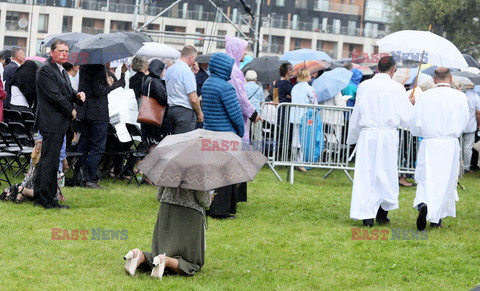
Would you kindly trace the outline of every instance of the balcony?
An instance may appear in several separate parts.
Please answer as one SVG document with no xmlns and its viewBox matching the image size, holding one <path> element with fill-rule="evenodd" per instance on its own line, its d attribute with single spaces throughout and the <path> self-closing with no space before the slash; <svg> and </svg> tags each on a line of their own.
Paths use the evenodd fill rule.
<svg viewBox="0 0 480 291">
<path fill-rule="evenodd" d="M 5 25 L 5 29 L 11 31 L 28 31 L 28 24 L 25 28 L 21 28 L 18 23 L 20 22 L 17 20 L 6 20 Z"/>
<path fill-rule="evenodd" d="M 262 52 L 266 53 L 283 54 L 284 52 L 284 44 L 265 44 L 267 45 L 262 45 Z"/>
</svg>

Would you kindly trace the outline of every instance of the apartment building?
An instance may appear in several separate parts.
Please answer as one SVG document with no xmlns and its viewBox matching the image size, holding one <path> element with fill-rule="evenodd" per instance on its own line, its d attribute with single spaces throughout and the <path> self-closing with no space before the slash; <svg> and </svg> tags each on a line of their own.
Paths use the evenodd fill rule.
<svg viewBox="0 0 480 291">
<path fill-rule="evenodd" d="M 96 1 L 74 0 L 0 0 L 0 27 L 4 27 L 3 37 L 0 38 L 0 46 L 17 45 L 27 48 L 29 55 L 41 54 L 40 42 L 48 35 L 69 32 L 81 32 L 93 34 L 121 31 L 131 31 L 137 20 L 137 25 L 141 26 L 163 11 L 162 16 L 154 20 L 147 28 L 155 40 L 170 45 L 179 49 L 186 44 L 193 45 L 202 53 L 221 51 L 225 48 L 221 36 L 228 35 L 242 36 L 237 29 L 250 37 L 254 37 L 254 21 L 240 1 L 226 0 L 190 0 L 180 1 L 165 11 L 176 0 L 154 1 L 145 6 L 144 0 L 139 0 L 138 13 L 136 18 L 134 13 L 136 0 L 112 0 Z M 375 41 L 386 34 L 389 10 L 382 0 L 261 0 L 261 16 L 259 36 L 260 42 L 259 55 L 280 55 L 287 51 L 302 48 L 310 48 L 325 51 L 335 59 L 351 57 L 352 52 L 376 53 Z M 256 0 L 244 0 L 245 4 L 255 10 L 257 5 Z M 232 25 L 224 16 L 228 17 L 236 26 Z"/>
</svg>

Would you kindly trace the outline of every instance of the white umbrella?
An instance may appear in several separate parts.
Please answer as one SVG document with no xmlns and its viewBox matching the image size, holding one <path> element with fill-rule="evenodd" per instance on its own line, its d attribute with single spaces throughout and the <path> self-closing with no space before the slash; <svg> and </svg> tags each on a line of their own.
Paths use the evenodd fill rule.
<svg viewBox="0 0 480 291">
<path fill-rule="evenodd" d="M 400 52 L 402 56 L 406 56 L 409 54 L 416 54 L 417 60 L 437 66 L 442 66 L 450 68 L 465 69 L 468 65 L 461 53 L 455 45 L 443 37 L 427 31 L 403 30 L 391 34 L 377 41 L 380 50 L 390 52 L 396 55 Z M 423 59 L 419 59 L 424 51 L 425 54 Z"/>
<path fill-rule="evenodd" d="M 137 51 L 136 55 L 139 55 L 144 56 L 148 58 L 167 58 L 176 59 L 180 57 L 180 52 L 174 48 L 167 45 L 155 42 L 145 42 L 141 48 Z"/>
</svg>

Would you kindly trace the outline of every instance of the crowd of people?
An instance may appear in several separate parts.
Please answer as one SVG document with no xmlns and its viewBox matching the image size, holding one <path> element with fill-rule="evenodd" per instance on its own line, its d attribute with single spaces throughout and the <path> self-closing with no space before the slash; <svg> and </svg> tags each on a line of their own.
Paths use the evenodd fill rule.
<svg viewBox="0 0 480 291">
<path fill-rule="evenodd" d="M 443 218 L 455 215 L 456 190 L 460 153 L 458 138 L 463 134 L 464 146 L 463 169 L 470 171 L 471 150 L 480 115 L 480 99 L 471 89 L 465 93 L 451 88 L 452 78 L 449 69 L 441 67 L 435 71 L 434 79 L 436 86 L 415 98 L 408 94 L 403 85 L 391 79 L 397 69 L 393 57 L 383 57 L 378 64 L 378 72 L 372 79 L 364 80 L 361 72 L 347 64 L 345 68 L 352 72 L 351 83 L 331 99 L 319 102 L 312 81 L 324 72 L 300 69 L 292 82 L 293 68 L 288 62 L 279 67 L 280 79 L 271 84 L 258 85 L 256 71 L 242 72 L 239 66 L 246 54 L 248 44 L 245 40 L 226 36 L 226 53 L 213 53 L 208 63 L 196 63 L 197 50 L 188 44 L 181 51 L 180 58 L 175 61 L 134 57 L 130 68 L 136 73 L 126 81 L 127 65 L 122 65 L 118 80 L 111 64 L 93 64 L 78 66 L 68 63 L 69 46 L 60 39 L 51 44 L 50 57 L 41 66 L 32 61 L 25 61 L 25 51 L 19 48 L 13 49 L 10 63 L 5 67 L 0 88 L 0 105 L 13 110 L 35 112 L 35 128 L 42 140 L 35 148 L 29 173 L 23 183 L 7 188 L 0 198 L 19 203 L 27 199 L 46 209 L 70 207 L 59 203 L 64 199 L 58 186 L 58 172 L 69 167 L 65 159 L 65 151 L 74 141 L 81 156 L 76 166 L 77 174 L 83 175 L 85 187 L 100 190 L 99 173 L 107 142 L 109 123 L 108 94 L 116 88 L 128 87 L 133 90 L 139 107 L 141 96 L 149 96 L 166 108 L 161 127 L 146 123 L 141 124 L 142 141 L 150 152 L 165 136 L 186 133 L 202 127 L 208 130 L 234 133 L 249 144 L 251 124 L 262 123 L 262 104 L 267 100 L 287 103 L 354 107 L 349 120 L 347 144 L 356 144 L 356 159 L 350 218 L 363 221 L 364 226 L 390 222 L 388 212 L 398 208 L 399 185 L 413 185 L 397 173 L 397 154 L 399 141 L 398 128 L 409 128 L 413 135 L 423 138 L 417 158 L 416 174 L 417 194 L 413 206 L 418 209 L 417 228 L 422 231 L 430 220 L 432 227 L 441 227 Z M 160 205 L 150 253 L 134 248 L 125 255 L 125 270 L 128 275 L 134 275 L 137 269 L 151 272 L 152 277 L 160 279 L 165 272 L 187 275 L 197 273 L 204 264 L 206 215 L 220 219 L 235 218 L 237 202 L 247 201 L 247 185 L 243 183 L 212 189 L 215 193 L 178 188 L 160 187 L 156 193 Z M 304 160 L 303 148 L 300 136 L 301 116 L 308 112 L 292 108 L 278 112 L 276 124 L 280 128 L 289 127 L 292 134 L 288 137 L 290 149 L 298 162 Z M 119 172 L 132 176 L 133 172 L 123 171 L 122 164 L 114 164 L 114 176 Z M 324 116 L 318 121 L 335 125 L 334 116 Z M 338 115 L 342 126 L 347 117 Z M 308 169 L 298 167 L 303 173 Z"/>
</svg>

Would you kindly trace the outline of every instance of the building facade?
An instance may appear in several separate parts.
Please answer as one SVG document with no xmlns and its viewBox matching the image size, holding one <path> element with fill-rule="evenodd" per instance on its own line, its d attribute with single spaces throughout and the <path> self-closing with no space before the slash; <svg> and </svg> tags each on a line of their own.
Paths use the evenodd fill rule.
<svg viewBox="0 0 480 291">
<path fill-rule="evenodd" d="M 210 0 L 181 1 L 165 11 L 175 0 L 155 1 L 147 5 L 138 6 L 138 15 L 134 18 L 135 0 L 86 1 L 82 0 L 0 0 L 0 27 L 5 27 L 0 46 L 17 45 L 27 48 L 29 55 L 41 54 L 40 42 L 48 35 L 69 32 L 81 32 L 93 34 L 132 30 L 135 25 L 141 26 L 163 11 L 162 16 L 153 21 L 147 28 L 156 41 L 170 45 L 179 49 L 186 44 L 193 45 L 202 53 L 222 51 L 225 45 L 222 36 L 226 35 L 241 36 L 237 28 L 247 36 L 254 37 L 254 21 L 240 1 Z M 382 0 L 261 0 L 260 45 L 259 49 L 260 55 L 280 55 L 287 51 L 302 48 L 310 48 L 327 52 L 335 59 L 351 57 L 352 52 L 376 53 L 375 41 L 384 36 L 388 19 L 388 9 Z M 244 0 L 245 4 L 255 11 L 257 4 L 256 0 Z M 224 15 L 230 19 L 237 27 L 229 23 Z M 218 7 L 220 12 L 214 6 Z"/>
</svg>

